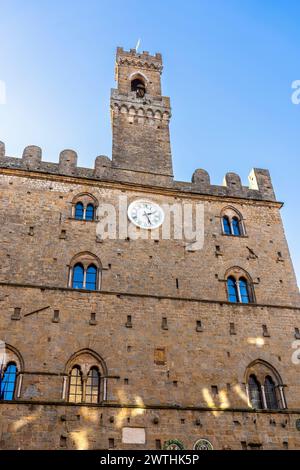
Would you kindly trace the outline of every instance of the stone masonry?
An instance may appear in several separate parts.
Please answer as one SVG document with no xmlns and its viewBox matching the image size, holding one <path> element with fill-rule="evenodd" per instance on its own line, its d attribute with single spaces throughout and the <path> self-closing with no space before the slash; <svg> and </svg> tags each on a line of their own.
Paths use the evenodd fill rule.
<svg viewBox="0 0 300 470">
<path fill-rule="evenodd" d="M 160 54 L 138 53 L 118 48 L 116 60 L 117 89 L 111 91 L 111 108 L 113 143 L 112 158 L 97 156 L 94 169 L 78 168 L 76 151 L 62 150 L 58 163 L 44 162 L 40 147 L 30 146 L 25 149 L 22 158 L 6 156 L 5 145 L 0 142 L 0 340 L 5 342 L 9 357 L 17 357 L 17 380 L 13 400 L 0 400 L 0 449 L 160 449 L 168 440 L 177 439 L 190 450 L 198 439 L 206 439 L 217 449 L 300 449 L 300 364 L 295 363 L 295 340 L 300 339 L 299 292 L 280 215 L 282 204 L 276 200 L 268 170 L 254 169 L 250 174 L 248 187 L 242 186 L 239 175 L 227 173 L 221 186 L 211 185 L 206 170 L 196 169 L 190 182 L 175 181 L 173 177 L 169 128 L 171 114 L 169 98 L 161 96 L 162 59 Z M 187 250 L 185 241 L 172 237 L 164 240 L 159 230 L 152 239 L 103 239 L 96 234 L 98 220 L 77 220 L 74 216 L 74 203 L 90 199 L 96 208 L 108 203 L 117 208 L 121 197 L 129 203 L 139 199 L 148 199 L 161 205 L 188 204 L 192 207 L 202 203 L 204 210 L 204 246 L 198 251 Z M 101 372 L 100 397 L 98 403 L 71 403 L 68 394 L 71 366 L 81 361 L 83 365 L 97 359 Z M 269 367 L 280 380 L 281 406 L 276 409 L 256 409 L 251 406 L 247 384 L 249 373 L 257 367 Z M 73 259 L 95 257 L 99 273 L 99 290 L 73 289 L 71 282 Z M 250 303 L 230 303 L 227 294 L 227 276 L 240 270 L 251 280 L 252 297 Z M 242 236 L 225 236 L 222 226 L 222 215 L 231 211 L 239 215 L 244 227 Z M 130 84 L 137 79 L 145 85 L 145 93 L 139 96 Z M 124 437 L 128 429 L 133 437 L 130 443 Z M 145 440 L 139 443 L 139 434 L 144 432 Z"/>
</svg>

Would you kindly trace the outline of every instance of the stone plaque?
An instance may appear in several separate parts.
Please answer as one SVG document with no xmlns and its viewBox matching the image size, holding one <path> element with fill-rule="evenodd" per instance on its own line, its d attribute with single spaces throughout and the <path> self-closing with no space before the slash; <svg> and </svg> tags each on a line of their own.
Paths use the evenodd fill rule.
<svg viewBox="0 0 300 470">
<path fill-rule="evenodd" d="M 146 442 L 146 437 L 145 430 L 144 428 L 124 427 L 122 430 L 122 443 L 127 444 L 145 444 Z"/>
</svg>

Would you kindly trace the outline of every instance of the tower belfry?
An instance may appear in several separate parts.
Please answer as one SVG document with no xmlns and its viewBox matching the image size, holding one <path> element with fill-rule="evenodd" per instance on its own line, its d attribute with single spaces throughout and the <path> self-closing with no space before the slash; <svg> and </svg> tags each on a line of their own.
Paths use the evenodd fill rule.
<svg viewBox="0 0 300 470">
<path fill-rule="evenodd" d="M 116 74 L 117 88 L 111 90 L 111 109 L 113 136 L 112 159 L 113 167 L 127 170 L 154 174 L 169 177 L 173 177 L 169 129 L 169 123 L 171 112 L 169 98 L 161 95 L 162 54 L 151 56 L 148 52 L 138 53 L 133 48 L 128 52 L 118 47 L 116 58 Z"/>
</svg>

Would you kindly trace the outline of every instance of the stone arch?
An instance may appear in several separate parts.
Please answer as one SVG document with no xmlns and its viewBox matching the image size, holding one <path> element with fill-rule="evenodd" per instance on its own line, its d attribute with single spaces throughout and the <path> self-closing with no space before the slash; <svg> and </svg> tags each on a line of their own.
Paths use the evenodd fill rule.
<svg viewBox="0 0 300 470">
<path fill-rule="evenodd" d="M 231 205 L 226 205 L 228 206 L 223 207 L 221 211 L 221 216 L 226 215 L 232 216 L 230 217 L 236 216 L 241 220 L 243 220 L 243 216 L 241 212 L 238 209 Z"/>
<path fill-rule="evenodd" d="M 24 360 L 21 354 L 18 349 L 9 344 L 5 343 L 5 354 L 6 358 L 5 359 L 5 363 L 7 364 L 10 362 L 16 362 L 18 371 L 20 373 L 21 373 L 25 370 Z"/>
<path fill-rule="evenodd" d="M 104 376 L 108 376 L 108 370 L 105 362 L 103 358 L 98 353 L 93 350 L 89 348 L 84 348 L 71 355 L 65 366 L 64 374 L 68 374 L 71 368 L 77 365 L 80 365 L 81 360 L 85 358 L 87 360 L 89 355 L 90 359 L 87 362 L 87 367 L 92 367 L 93 365 L 97 366 L 97 365 L 101 367 L 101 370 Z"/>
<path fill-rule="evenodd" d="M 239 266 L 233 266 L 229 268 L 228 268 L 225 273 L 225 276 L 226 280 L 229 276 L 232 276 L 236 278 L 237 280 L 243 277 L 250 283 L 254 283 L 253 282 L 251 275 L 248 272 Z"/>
<path fill-rule="evenodd" d="M 256 359 L 250 363 L 246 369 L 244 376 L 249 403 L 252 408 L 267 409 L 285 409 L 287 406 L 284 391 L 284 387 L 282 379 L 278 371 L 269 363 L 261 359 Z"/>
<path fill-rule="evenodd" d="M 69 266 L 73 266 L 77 263 L 80 262 L 84 265 L 82 266 L 87 266 L 92 263 L 97 265 L 96 266 L 100 269 L 102 269 L 102 264 L 99 258 L 91 252 L 85 251 L 86 252 L 81 252 L 73 256 L 70 262 Z"/>
<path fill-rule="evenodd" d="M 120 108 L 120 112 L 123 114 L 127 114 L 128 112 L 128 107 L 126 105 L 122 104 Z"/>
<path fill-rule="evenodd" d="M 156 110 L 154 115 L 155 119 L 161 120 L 162 118 L 162 114 L 160 110 Z"/>
<path fill-rule="evenodd" d="M 133 79 L 142 79 L 144 81 L 145 85 L 149 83 L 149 80 L 145 74 L 140 71 L 134 71 L 129 75 L 128 79 L 130 82 L 131 83 Z"/>
<path fill-rule="evenodd" d="M 85 192 L 77 194 L 73 197 L 72 204 L 76 204 L 79 201 L 84 202 L 88 202 L 86 203 L 92 202 L 96 205 L 98 205 L 98 201 L 96 197 L 90 193 Z"/>
<path fill-rule="evenodd" d="M 254 374 L 261 383 L 263 383 L 263 379 L 269 374 L 276 381 L 277 385 L 284 386 L 281 376 L 275 367 L 266 361 L 259 358 L 252 361 L 247 367 L 244 374 L 244 380 L 247 384 L 250 375 Z"/>
</svg>

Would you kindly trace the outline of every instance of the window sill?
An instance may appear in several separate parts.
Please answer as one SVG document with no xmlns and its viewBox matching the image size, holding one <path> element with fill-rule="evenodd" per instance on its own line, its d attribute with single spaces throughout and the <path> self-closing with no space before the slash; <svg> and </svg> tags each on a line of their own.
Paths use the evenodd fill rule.
<svg viewBox="0 0 300 470">
<path fill-rule="evenodd" d="M 242 238 L 249 238 L 249 236 L 247 235 L 237 235 L 222 233 L 223 236 L 228 237 L 239 239 Z"/>
<path fill-rule="evenodd" d="M 97 219 L 90 220 L 84 219 L 78 219 L 74 217 L 68 217 L 68 220 L 79 222 L 94 223 L 100 221 Z"/>
<path fill-rule="evenodd" d="M 92 293 L 99 292 L 101 291 L 100 289 L 96 289 L 90 290 L 92 289 L 75 288 L 71 287 L 67 287 L 67 289 L 71 291 L 75 291 L 85 293 Z"/>
</svg>

